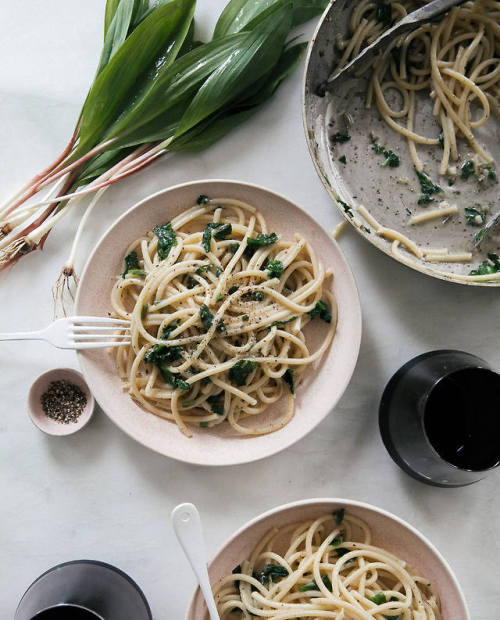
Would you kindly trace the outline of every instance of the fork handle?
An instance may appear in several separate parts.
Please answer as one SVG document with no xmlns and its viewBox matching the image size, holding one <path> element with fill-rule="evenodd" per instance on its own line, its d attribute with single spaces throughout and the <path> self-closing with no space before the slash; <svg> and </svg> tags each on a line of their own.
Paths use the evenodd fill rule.
<svg viewBox="0 0 500 620">
<path fill-rule="evenodd" d="M 0 333 L 0 341 L 23 340 L 46 340 L 44 333 L 41 329 L 40 331 L 24 332 Z"/>
</svg>

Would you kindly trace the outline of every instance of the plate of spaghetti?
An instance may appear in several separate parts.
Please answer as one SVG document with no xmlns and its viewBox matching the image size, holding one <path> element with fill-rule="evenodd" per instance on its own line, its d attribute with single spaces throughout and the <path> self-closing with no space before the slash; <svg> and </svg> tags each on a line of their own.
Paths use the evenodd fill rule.
<svg viewBox="0 0 500 620">
<path fill-rule="evenodd" d="M 344 0 L 336 0 L 326 11 L 310 46 L 304 84 L 304 121 L 309 149 L 319 175 L 343 216 L 370 242 L 400 262 L 426 274 L 459 283 L 487 286 L 500 286 L 500 226 L 485 236 L 485 226 L 500 211 L 497 165 L 500 159 L 500 3 L 493 0 L 473 0 L 464 3 L 438 19 L 394 40 L 382 54 L 372 59 L 354 75 L 335 83 L 334 93 L 325 88 L 327 79 L 400 19 L 426 2 L 418 0 L 362 0 L 354 4 Z"/>
<path fill-rule="evenodd" d="M 209 576 L 221 620 L 237 620 L 256 617 L 277 620 L 291 620 L 306 618 L 336 618 L 344 620 L 376 620 L 387 618 L 411 620 L 470 619 L 463 593 L 447 562 L 430 542 L 413 527 L 390 513 L 365 503 L 340 499 L 311 499 L 288 504 L 264 513 L 243 526 L 222 548 L 209 565 Z M 208 617 L 201 593 L 197 590 L 185 620 L 201 620 Z"/>
<path fill-rule="evenodd" d="M 164 190 L 142 201 L 122 216 L 101 239 L 83 272 L 76 301 L 76 313 L 117 316 L 130 321 L 130 343 L 111 352 L 87 351 L 79 353 L 82 368 L 90 387 L 101 407 L 120 427 L 137 440 L 160 453 L 188 462 L 217 465 L 246 462 L 273 454 L 298 440 L 324 418 L 341 396 L 353 372 L 360 344 L 361 320 L 358 296 L 352 275 L 337 245 L 313 219 L 287 199 L 257 186 L 227 181 L 199 181 Z"/>
</svg>

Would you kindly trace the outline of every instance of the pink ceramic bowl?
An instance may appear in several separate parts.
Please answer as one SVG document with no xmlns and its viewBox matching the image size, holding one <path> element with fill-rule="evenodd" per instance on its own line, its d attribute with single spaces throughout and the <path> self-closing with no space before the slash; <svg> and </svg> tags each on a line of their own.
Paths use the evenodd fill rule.
<svg viewBox="0 0 500 620">
<path fill-rule="evenodd" d="M 374 545 L 381 547 L 403 559 L 433 583 L 440 598 L 442 615 L 444 620 L 470 620 L 470 616 L 462 590 L 451 569 L 442 555 L 424 536 L 413 527 L 398 517 L 386 511 L 366 503 L 345 499 L 329 498 L 304 500 L 284 505 L 271 510 L 253 519 L 237 531 L 224 545 L 209 564 L 210 583 L 215 584 L 220 578 L 228 574 L 244 559 L 248 559 L 260 539 L 272 528 L 310 519 L 343 508 L 349 513 L 362 519 L 368 524 L 372 532 Z M 206 608 L 199 588 L 193 598 L 185 620 L 208 620 Z"/>
<path fill-rule="evenodd" d="M 159 192 L 145 199 L 126 212 L 104 235 L 91 255 L 81 278 L 76 299 L 75 314 L 105 316 L 111 311 L 110 292 L 118 274 L 123 271 L 123 261 L 126 249 L 138 236 L 171 219 L 180 212 L 194 205 L 200 193 L 215 198 L 231 198 L 249 203 L 262 211 L 271 229 L 291 240 L 297 230 L 310 241 L 323 265 L 335 274 L 329 285 L 338 303 L 338 323 L 335 338 L 320 362 L 310 366 L 297 392 L 295 403 L 295 416 L 285 427 L 271 434 L 253 437 L 236 436 L 229 425 L 212 429 L 191 428 L 194 437 L 188 438 L 171 422 L 147 412 L 134 402 L 124 390 L 112 356 L 103 350 L 79 351 L 79 359 L 83 373 L 99 405 L 119 427 L 142 444 L 160 453 L 182 461 L 203 465 L 231 465 L 253 461 L 274 454 L 298 441 L 310 431 L 334 408 L 347 386 L 354 370 L 359 350 L 361 334 L 361 312 L 356 286 L 349 267 L 339 247 L 329 234 L 307 213 L 285 197 L 258 186 L 234 181 L 206 180 L 179 185 Z M 323 325 L 313 323 L 308 337 L 314 350 L 324 336 Z M 283 401 L 268 408 L 264 422 L 282 415 Z"/>
<path fill-rule="evenodd" d="M 82 375 L 79 371 L 69 368 L 56 368 L 48 371 L 39 376 L 32 385 L 28 397 L 28 412 L 33 423 L 46 434 L 57 436 L 63 436 L 72 434 L 83 428 L 88 422 L 92 416 L 95 404 L 94 398 L 89 388 Z M 62 423 L 48 417 L 43 410 L 41 402 L 41 397 L 49 387 L 51 382 L 60 380 L 65 380 L 75 385 L 81 389 L 85 395 L 87 400 L 86 406 L 78 418 L 76 422 Z"/>
</svg>

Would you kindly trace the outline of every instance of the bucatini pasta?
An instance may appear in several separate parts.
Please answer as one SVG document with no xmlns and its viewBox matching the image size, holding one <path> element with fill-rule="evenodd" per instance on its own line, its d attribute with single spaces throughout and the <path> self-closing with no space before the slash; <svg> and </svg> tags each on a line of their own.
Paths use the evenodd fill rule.
<svg viewBox="0 0 500 620">
<path fill-rule="evenodd" d="M 458 161 L 457 137 L 463 137 L 476 154 L 475 166 L 492 165 L 492 158 L 478 142 L 473 131 L 485 123 L 492 113 L 498 118 L 500 114 L 500 67 L 499 56 L 500 34 L 500 2 L 493 0 L 475 0 L 454 8 L 436 23 L 428 23 L 394 40 L 387 54 L 374 60 L 362 70 L 361 74 L 371 71 L 366 97 L 366 107 L 375 102 L 382 117 L 389 126 L 407 138 L 412 159 L 417 170 L 422 171 L 423 167 L 415 145 L 420 144 L 442 148 L 440 174 L 446 174 L 451 160 Z M 422 4 L 408 0 L 381 2 L 362 0 L 355 5 L 349 21 L 349 33 L 347 38 L 338 37 L 336 43 L 342 54 L 336 69 L 340 69 L 391 25 Z M 441 137 L 421 135 L 415 128 L 416 96 L 420 92 L 426 93 L 434 101 L 433 112 L 441 128 Z M 392 108 L 385 96 L 390 89 L 400 92 L 403 104 L 398 111 Z M 472 110 L 472 106 L 479 107 L 479 114 Z"/>
<path fill-rule="evenodd" d="M 488 120 L 500 118 L 500 3 L 496 0 L 473 0 L 453 8 L 443 16 L 393 40 L 384 53 L 368 61 L 356 75 L 366 79 L 365 101 L 366 109 L 375 105 L 383 121 L 391 128 L 406 138 L 410 155 L 422 192 L 416 203 L 421 207 L 416 213 L 408 211 L 408 225 L 413 229 L 431 224 L 439 219 L 445 225 L 451 218 L 460 219 L 471 226 L 471 241 L 469 247 L 434 253 L 427 251 L 406 234 L 375 220 L 366 208 L 347 205 L 352 222 L 359 227 L 360 218 L 375 228 L 376 235 L 391 241 L 392 252 L 400 259 L 406 251 L 425 263 L 469 263 L 474 259 L 471 249 L 481 242 L 491 205 L 480 205 L 472 199 L 464 205 L 453 204 L 461 191 L 452 192 L 451 187 L 458 180 L 476 179 L 478 192 L 492 187 L 497 181 L 494 158 L 482 142 Z M 361 0 L 351 7 L 347 35 L 338 34 L 335 40 L 338 60 L 334 69 L 334 74 L 392 25 L 426 2 L 416 0 Z M 498 254 L 489 252 L 485 261 L 467 274 L 446 273 L 439 271 L 443 276 L 467 282 L 496 281 L 500 276 Z M 425 172 L 419 152 L 421 148 L 430 157 L 434 152 L 440 160 L 438 173 L 448 177 L 434 184 L 435 171 Z M 376 134 L 370 134 L 375 153 L 387 157 L 382 166 L 399 167 L 399 156 L 379 143 Z M 454 198 L 431 209 L 428 205 L 451 192 Z M 427 104 L 437 125 L 422 122 L 428 117 Z M 351 139 L 346 133 L 333 135 L 341 139 Z"/>
<path fill-rule="evenodd" d="M 120 374 L 132 398 L 148 411 L 176 422 L 182 432 L 190 436 L 189 425 L 214 427 L 227 421 L 236 432 L 247 435 L 268 433 L 283 427 L 293 417 L 295 388 L 307 366 L 321 358 L 333 339 L 336 326 L 336 306 L 334 298 L 324 285 L 326 279 L 332 277 L 318 260 L 309 242 L 297 233 L 294 240 L 285 240 L 269 230 L 263 215 L 252 206 L 235 200 L 200 197 L 198 203 L 169 222 L 138 238 L 127 250 L 125 272 L 117 278 L 111 297 L 115 315 L 131 320 L 131 344 L 117 349 L 116 358 Z M 325 335 L 316 351 L 309 351 L 303 329 L 313 319 L 324 321 Z M 254 419 L 283 396 L 287 404 L 281 419 L 264 423 Z"/>
<path fill-rule="evenodd" d="M 234 569 L 232 574 L 223 577 L 213 588 L 214 595 L 221 620 L 261 618 L 272 620 L 284 620 L 329 618 L 340 620 L 381 620 L 385 618 L 411 620 L 437 620 L 441 618 L 438 597 L 428 580 L 414 571 L 404 560 L 371 543 L 371 530 L 364 521 L 339 509 L 331 514 L 269 531 L 255 547 L 250 556 Z"/>
</svg>

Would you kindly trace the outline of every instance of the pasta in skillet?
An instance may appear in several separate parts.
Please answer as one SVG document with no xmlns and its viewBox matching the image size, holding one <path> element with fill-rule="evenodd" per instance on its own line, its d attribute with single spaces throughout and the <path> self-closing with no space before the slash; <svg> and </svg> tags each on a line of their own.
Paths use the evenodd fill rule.
<svg viewBox="0 0 500 620">
<path fill-rule="evenodd" d="M 434 146 L 442 150 L 439 174 L 444 175 L 449 171 L 450 163 L 459 160 L 457 138 L 463 137 L 475 154 L 475 158 L 467 163 L 470 175 L 474 172 L 486 178 L 493 175 L 491 155 L 485 151 L 474 135 L 474 130 L 486 123 L 492 114 L 498 119 L 500 114 L 500 2 L 493 0 L 475 0 L 454 8 L 435 23 L 428 23 L 395 40 L 390 54 L 373 60 L 361 73 L 371 70 L 366 97 L 366 107 L 375 102 L 382 117 L 389 126 L 407 138 L 410 154 L 417 170 L 422 172 L 423 166 L 417 151 L 417 144 Z M 349 23 L 349 34 L 347 38 L 338 37 L 336 43 L 341 56 L 336 69 L 340 69 L 395 22 L 424 3 L 405 0 L 374 3 L 370 0 L 362 0 L 354 6 Z M 433 113 L 441 129 L 441 136 L 424 136 L 415 129 L 416 93 L 424 93 L 434 101 Z M 397 90 L 402 97 L 402 106 L 399 110 L 392 109 L 385 96 L 388 90 Z M 480 113 L 473 114 L 476 106 Z"/>
</svg>

